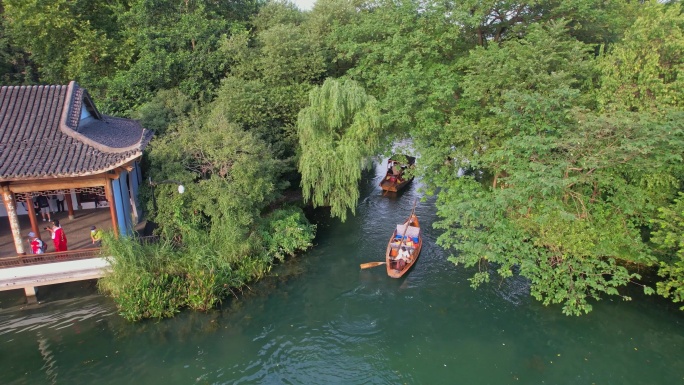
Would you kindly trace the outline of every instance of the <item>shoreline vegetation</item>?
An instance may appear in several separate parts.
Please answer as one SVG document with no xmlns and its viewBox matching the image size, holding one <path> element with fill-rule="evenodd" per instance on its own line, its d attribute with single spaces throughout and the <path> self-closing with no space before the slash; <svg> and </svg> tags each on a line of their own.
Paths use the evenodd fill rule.
<svg viewBox="0 0 684 385">
<path fill-rule="evenodd" d="M 360 176 L 374 155 L 394 152 L 417 156 L 415 173 L 426 195 L 436 195 L 438 245 L 448 251 L 455 268 L 466 268 L 473 287 L 519 275 L 529 280 L 531 297 L 568 315 L 587 314 L 602 298 L 630 299 L 626 286 L 640 283 L 641 274 L 628 266 L 654 266 L 660 281 L 643 287 L 645 294 L 658 294 L 677 303 L 684 301 L 684 76 L 684 16 L 680 1 L 583 0 L 518 2 L 484 1 L 471 2 L 399 0 L 318 0 L 311 11 L 303 12 L 287 1 L 245 2 L 134 0 L 59 0 L 57 6 L 19 0 L 2 0 L 0 31 L 0 71 L 4 84 L 66 84 L 73 79 L 89 91 L 103 113 L 134 118 L 156 133 L 142 161 L 143 179 L 180 181 L 188 190 L 180 196 L 168 185 L 141 189 L 141 199 L 162 243 L 140 246 L 134 239 L 110 241 L 108 251 L 118 256 L 113 276 L 103 280 L 102 289 L 118 300 L 127 319 L 170 316 L 182 308 L 208 309 L 240 287 L 266 273 L 272 262 L 309 247 L 314 230 L 297 207 L 275 209 L 286 191 L 300 191 L 305 205 L 330 207 L 331 218 L 345 220 L 358 204 Z M 412 148 L 392 148 L 397 143 L 410 143 Z"/>
<path fill-rule="evenodd" d="M 312 246 L 316 226 L 309 223 L 300 209 L 296 207 L 286 207 L 273 210 L 249 236 L 237 244 L 212 241 L 211 236 L 200 230 L 193 234 L 185 233 L 182 241 L 160 237 L 156 242 L 144 242 L 137 236 L 114 238 L 112 234 L 107 234 L 103 241 L 102 255 L 107 255 L 112 266 L 111 273 L 100 279 L 97 286 L 102 293 L 113 298 L 121 316 L 130 321 L 152 318 L 158 319 L 169 317 L 186 308 L 199 311 L 207 311 L 217 306 L 229 296 L 237 296 L 249 283 L 262 278 L 269 272 L 274 263 L 281 262 Z"/>
</svg>

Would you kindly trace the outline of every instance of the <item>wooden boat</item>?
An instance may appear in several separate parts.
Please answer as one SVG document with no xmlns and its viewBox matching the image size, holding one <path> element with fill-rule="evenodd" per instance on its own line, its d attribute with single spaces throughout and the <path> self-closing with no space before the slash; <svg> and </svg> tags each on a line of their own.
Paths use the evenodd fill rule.
<svg viewBox="0 0 684 385">
<path fill-rule="evenodd" d="M 412 181 L 414 177 L 412 173 L 407 176 L 403 175 L 408 168 L 413 168 L 415 164 L 415 157 L 405 156 L 398 156 L 389 159 L 387 165 L 386 175 L 380 183 L 379 185 L 383 190 L 393 192 L 398 192 Z M 406 158 L 406 163 L 402 160 Z"/>
<path fill-rule="evenodd" d="M 386 252 L 386 267 L 388 276 L 395 278 L 400 278 L 415 264 L 419 256 L 423 242 L 418 219 L 413 210 L 412 213 L 404 224 L 398 224 L 389 240 Z M 399 259 L 401 247 L 405 247 L 409 254 L 407 260 Z"/>
</svg>

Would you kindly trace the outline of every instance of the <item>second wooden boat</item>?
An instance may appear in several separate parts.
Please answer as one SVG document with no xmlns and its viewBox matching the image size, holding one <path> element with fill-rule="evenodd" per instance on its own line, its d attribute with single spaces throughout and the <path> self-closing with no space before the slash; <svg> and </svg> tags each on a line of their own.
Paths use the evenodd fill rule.
<svg viewBox="0 0 684 385">
<path fill-rule="evenodd" d="M 413 172 L 405 173 L 410 168 L 414 168 L 415 162 L 415 157 L 401 155 L 388 159 L 386 174 L 385 176 L 379 185 L 384 191 L 397 192 L 407 186 L 413 179 Z"/>
</svg>

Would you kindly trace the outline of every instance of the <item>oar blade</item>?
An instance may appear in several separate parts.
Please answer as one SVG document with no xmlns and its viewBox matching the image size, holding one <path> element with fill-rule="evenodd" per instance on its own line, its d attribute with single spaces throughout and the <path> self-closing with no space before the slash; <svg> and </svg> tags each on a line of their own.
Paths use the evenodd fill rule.
<svg viewBox="0 0 684 385">
<path fill-rule="evenodd" d="M 385 264 L 387 262 L 368 262 L 370 263 L 366 263 L 360 264 L 360 268 L 363 269 L 371 268 Z"/>
</svg>

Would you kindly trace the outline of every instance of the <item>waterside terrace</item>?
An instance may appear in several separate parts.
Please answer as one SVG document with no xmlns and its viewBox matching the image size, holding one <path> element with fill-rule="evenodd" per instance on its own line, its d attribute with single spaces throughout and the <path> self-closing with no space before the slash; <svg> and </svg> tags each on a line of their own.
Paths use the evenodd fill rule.
<svg viewBox="0 0 684 385">
<path fill-rule="evenodd" d="M 48 245 L 47 253 L 40 255 L 17 255 L 13 238 L 7 218 L 0 218 L 0 291 L 24 289 L 28 302 L 36 302 L 36 288 L 41 286 L 100 278 L 109 266 L 105 259 L 100 257 L 100 249 L 93 246 L 90 236 L 90 228 L 93 224 L 103 231 L 111 230 L 112 224 L 109 208 L 98 208 L 100 209 L 80 210 L 75 212 L 75 218 L 70 220 L 66 212 L 52 214 L 52 219 L 59 219 L 60 223 L 66 234 L 68 241 L 68 253 L 55 253 L 48 231 L 42 230 L 40 236 Z M 31 230 L 30 221 L 28 215 L 19 215 L 19 221 L 28 251 L 28 234 Z M 43 222 L 39 215 L 39 221 L 41 229 L 47 226 L 49 222 Z"/>
</svg>

